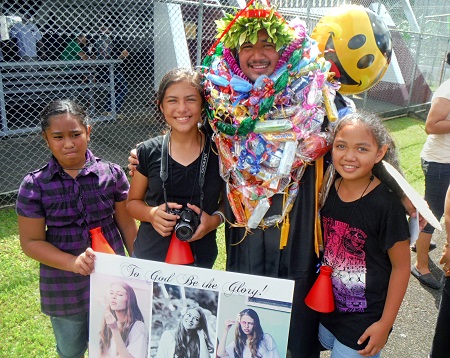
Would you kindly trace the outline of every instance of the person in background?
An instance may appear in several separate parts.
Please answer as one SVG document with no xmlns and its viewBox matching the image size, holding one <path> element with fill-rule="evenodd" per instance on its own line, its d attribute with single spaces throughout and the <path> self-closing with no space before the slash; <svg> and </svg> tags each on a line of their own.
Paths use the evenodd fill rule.
<svg viewBox="0 0 450 358">
<path fill-rule="evenodd" d="M 450 187 L 449 185 L 445 198 L 444 215 L 446 235 L 446 242 L 444 243 L 442 256 L 439 263 L 441 264 L 445 275 L 445 282 L 442 294 L 435 330 L 434 336 L 431 349 L 430 358 L 447 358 L 449 354 L 448 340 L 450 336 Z"/>
<path fill-rule="evenodd" d="M 55 16 L 52 11 L 48 11 L 46 15 L 47 20 L 41 28 L 42 38 L 40 41 L 42 44 L 39 49 L 40 49 L 39 56 L 41 60 L 46 61 L 58 61 L 62 52 L 64 49 L 67 41 L 64 41 L 64 30 L 59 26 L 57 21 L 55 21 Z"/>
<path fill-rule="evenodd" d="M 335 308 L 332 313 L 320 313 L 319 340 L 323 346 L 332 351 L 331 356 L 335 358 L 379 357 L 381 350 L 385 345 L 397 315 L 408 285 L 410 262 L 409 239 L 410 235 L 404 208 L 401 202 L 379 178 L 377 173 L 384 167 L 380 161 L 384 160 L 395 167 L 399 168 L 395 144 L 378 116 L 360 112 L 344 116 L 335 128 L 332 150 L 332 163 L 339 176 L 332 184 L 324 205 L 320 212 L 323 227 L 324 249 L 322 264 L 331 267 L 333 271 L 331 275 Z"/>
<path fill-rule="evenodd" d="M 71 61 L 71 63 L 64 69 L 68 72 L 75 71 L 78 67 L 72 63 L 75 61 L 89 60 L 89 56 L 86 52 L 87 46 L 87 39 L 84 34 L 80 33 L 77 37 L 73 39 L 68 43 L 63 51 L 60 56 L 60 61 Z M 75 90 L 71 90 L 67 95 L 71 98 L 75 99 L 81 103 L 82 103 L 83 99 L 83 93 L 77 89 Z M 73 75 L 79 78 L 82 83 L 88 83 L 92 79 L 90 75 L 82 74 L 84 75 Z"/>
<path fill-rule="evenodd" d="M 88 148 L 91 130 L 85 110 L 74 102 L 67 100 L 57 100 L 49 103 L 44 109 L 41 115 L 42 135 L 52 155 L 48 163 L 43 167 L 27 174 L 20 185 L 16 205 L 20 241 L 23 252 L 28 256 L 40 262 L 40 290 L 42 311 L 50 317 L 56 340 L 56 349 L 61 357 L 83 357 L 87 348 L 89 319 L 90 281 L 89 276 L 94 270 L 95 253 L 91 248 L 90 229 L 101 227 L 103 234 L 116 254 L 125 255 L 124 245 L 131 256 L 133 249 L 133 242 L 137 233 L 136 221 L 126 212 L 126 203 L 129 187 L 129 183 L 125 174 L 118 165 L 104 161 L 94 156 Z"/>
<path fill-rule="evenodd" d="M 114 104 L 116 113 L 120 118 L 122 107 L 128 92 L 128 85 L 126 77 L 124 73 L 124 62 L 129 57 L 129 53 L 123 41 L 118 38 L 113 38 L 111 34 L 111 28 L 109 24 L 104 24 L 100 29 L 100 36 L 95 42 L 93 52 L 94 58 L 98 60 L 120 60 L 122 63 L 114 63 L 114 85 L 115 97 Z M 109 66 L 102 66 L 97 76 L 98 81 L 103 82 L 110 83 L 110 77 Z M 104 106 L 105 115 L 110 115 L 113 109 L 113 103 L 109 98 L 107 102 Z"/>
<path fill-rule="evenodd" d="M 425 193 L 424 197 L 435 217 L 439 220 L 441 219 L 444 211 L 444 203 L 446 192 L 450 183 L 450 79 L 440 85 L 433 95 L 430 109 L 425 124 L 425 130 L 428 135 L 420 155 L 422 168 L 425 178 Z M 430 272 L 428 251 L 429 252 L 431 239 L 434 232 L 434 227 L 429 224 L 420 232 L 414 247 L 417 253 L 416 263 L 411 266 L 411 274 L 415 277 L 423 284 L 433 289 L 439 290 L 442 286 Z"/>
<path fill-rule="evenodd" d="M 87 43 L 87 37 L 83 34 L 79 34 L 76 38 L 72 39 L 67 45 L 63 51 L 60 56 L 60 60 L 65 61 L 69 61 L 88 60 L 89 58 L 84 49 Z"/>
<path fill-rule="evenodd" d="M 38 47 L 41 47 L 41 42 L 42 36 L 39 30 L 36 25 L 32 23 L 31 18 L 27 13 L 22 16 L 22 22 L 18 22 L 13 25 L 10 30 L 10 38 L 15 40 L 18 48 L 18 55 L 21 61 L 36 61 L 38 58 Z"/>
</svg>

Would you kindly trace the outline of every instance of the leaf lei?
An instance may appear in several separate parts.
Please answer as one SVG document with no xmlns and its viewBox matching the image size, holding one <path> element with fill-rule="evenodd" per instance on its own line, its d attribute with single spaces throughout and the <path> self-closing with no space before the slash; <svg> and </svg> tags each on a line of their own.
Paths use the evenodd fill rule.
<svg viewBox="0 0 450 358">
<path fill-rule="evenodd" d="M 248 17 L 245 13 L 237 19 L 230 29 L 223 35 L 222 41 L 225 47 L 232 49 L 237 49 L 244 43 L 249 42 L 256 45 L 258 37 L 258 31 L 265 29 L 267 31 L 269 38 L 276 46 L 276 51 L 289 44 L 294 40 L 295 32 L 284 19 L 278 16 L 275 10 L 260 9 L 256 6 L 247 10 Z M 230 14 L 226 14 L 221 20 L 216 20 L 218 35 L 215 37 L 219 38 L 229 25 L 234 19 L 236 15 Z M 250 17 L 255 15 L 261 17 Z"/>
</svg>

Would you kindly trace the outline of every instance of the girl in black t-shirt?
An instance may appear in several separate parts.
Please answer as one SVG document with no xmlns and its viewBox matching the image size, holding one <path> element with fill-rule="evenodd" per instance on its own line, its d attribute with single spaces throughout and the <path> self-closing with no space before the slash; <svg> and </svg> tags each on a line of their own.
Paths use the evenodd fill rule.
<svg viewBox="0 0 450 358">
<path fill-rule="evenodd" d="M 167 73 L 161 81 L 158 92 L 158 106 L 170 128 L 168 142 L 163 152 L 163 136 L 152 138 L 140 144 L 137 151 L 139 163 L 132 179 L 127 206 L 129 213 L 141 222 L 134 246 L 134 255 L 139 258 L 165 262 L 174 229 L 181 228 L 175 231 L 177 236 L 186 229 L 191 229 L 192 233 L 182 239 L 189 242 L 195 265 L 207 268 L 212 268 L 218 252 L 216 241 L 216 229 L 224 220 L 224 215 L 218 210 L 223 181 L 220 177 L 218 160 L 215 150 L 209 148 L 211 144 L 205 132 L 199 129 L 202 118 L 203 99 L 200 73 L 185 69 L 176 69 Z M 180 221 L 182 213 L 191 210 L 199 216 L 198 227 L 194 222 Z M 162 158 L 165 158 L 167 179 L 163 182 L 161 177 Z M 188 224 L 182 227 L 177 223 Z M 205 161 L 205 152 L 209 155 Z"/>
<path fill-rule="evenodd" d="M 340 176 L 333 184 L 321 212 L 324 240 L 323 264 L 329 266 L 333 269 L 332 277 L 335 311 L 320 315 L 319 339 L 324 347 L 333 350 L 333 357 L 349 358 L 366 356 L 378 357 L 388 338 L 407 288 L 410 272 L 409 231 L 404 209 L 400 201 L 376 175 L 382 160 L 396 164 L 395 144 L 378 117 L 369 114 L 355 113 L 346 116 L 337 124 L 332 150 L 332 160 L 334 168 Z"/>
</svg>

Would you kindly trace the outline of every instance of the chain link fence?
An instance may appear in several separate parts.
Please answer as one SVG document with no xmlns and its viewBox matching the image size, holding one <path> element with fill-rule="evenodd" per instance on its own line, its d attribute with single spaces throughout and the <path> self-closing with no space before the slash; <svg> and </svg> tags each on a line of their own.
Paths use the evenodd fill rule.
<svg viewBox="0 0 450 358">
<path fill-rule="evenodd" d="M 90 147 L 97 156 L 126 166 L 129 150 L 139 142 L 160 133 L 165 122 L 158 112 L 155 102 L 155 93 L 161 77 L 171 68 L 198 66 L 215 40 L 215 20 L 239 6 L 238 1 L 226 0 L 175 1 L 113 0 L 28 0 L 20 1 L 8 0 L 2 2 L 0 17 L 1 54 L 0 73 L 0 207 L 12 205 L 22 178 L 27 172 L 38 168 L 47 162 L 50 155 L 40 135 L 39 113 L 46 104 L 57 98 L 71 98 L 82 104 L 89 112 L 93 127 Z M 365 93 L 352 96 L 357 106 L 388 116 L 424 112 L 433 92 L 443 80 L 447 79 L 445 59 L 449 51 L 450 17 L 450 2 L 446 0 L 390 0 L 378 2 L 367 0 L 354 1 L 328 0 L 283 0 L 271 3 L 289 19 L 296 16 L 306 21 L 310 32 L 327 10 L 345 3 L 354 3 L 368 7 L 382 16 L 391 31 L 394 53 L 390 67 L 382 81 Z"/>
</svg>

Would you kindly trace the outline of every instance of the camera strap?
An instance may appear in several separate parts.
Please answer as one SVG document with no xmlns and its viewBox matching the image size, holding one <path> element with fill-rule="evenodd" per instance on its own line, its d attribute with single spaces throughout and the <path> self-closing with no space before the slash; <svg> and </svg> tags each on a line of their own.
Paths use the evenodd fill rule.
<svg viewBox="0 0 450 358">
<path fill-rule="evenodd" d="M 168 145 L 170 138 L 170 132 L 169 132 L 164 135 L 162 144 L 161 153 L 161 160 L 160 177 L 162 181 L 162 185 L 164 197 L 164 199 L 166 207 L 166 212 L 169 212 L 167 197 L 167 194 L 165 184 L 168 178 Z"/>
<path fill-rule="evenodd" d="M 162 183 L 165 205 L 166 203 L 166 212 L 170 211 L 169 210 L 167 198 L 167 193 L 165 184 L 167 180 L 169 175 L 168 166 L 169 149 L 169 144 L 171 132 L 169 132 L 164 135 L 162 144 L 161 153 L 161 163 L 160 176 Z M 200 218 L 203 211 L 203 204 L 204 194 L 203 189 L 209 156 L 211 148 L 209 135 L 205 134 L 206 139 L 204 148 L 203 148 L 200 160 L 199 180 L 200 192 L 200 212 L 199 216 Z"/>
</svg>

